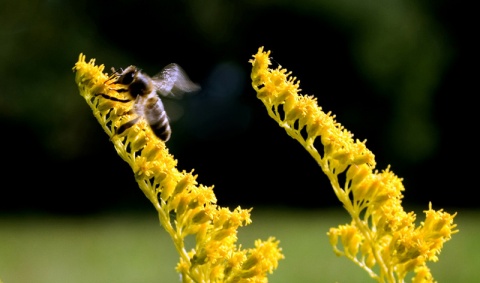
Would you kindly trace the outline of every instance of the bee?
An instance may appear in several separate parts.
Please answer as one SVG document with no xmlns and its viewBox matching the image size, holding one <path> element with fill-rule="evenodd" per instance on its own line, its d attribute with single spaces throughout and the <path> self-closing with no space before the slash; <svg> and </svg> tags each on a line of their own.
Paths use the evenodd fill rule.
<svg viewBox="0 0 480 283">
<path fill-rule="evenodd" d="M 132 98 L 126 100 L 111 97 L 104 94 L 100 94 L 105 98 L 121 102 L 127 102 L 134 101 L 133 107 L 131 111 L 136 117 L 122 125 L 117 129 L 117 134 L 121 134 L 128 129 L 137 123 L 143 118 L 149 125 L 156 136 L 165 142 L 169 140 L 171 135 L 171 129 L 168 117 L 161 99 L 159 95 L 166 97 L 180 97 L 185 93 L 198 91 L 200 87 L 191 81 L 183 70 L 179 65 L 173 63 L 166 66 L 156 75 L 151 77 L 136 67 L 132 65 L 123 70 L 116 71 L 113 67 L 112 70 L 114 73 L 113 77 L 116 78 L 113 83 L 126 86 L 116 91 L 121 92 L 125 92 Z"/>
</svg>

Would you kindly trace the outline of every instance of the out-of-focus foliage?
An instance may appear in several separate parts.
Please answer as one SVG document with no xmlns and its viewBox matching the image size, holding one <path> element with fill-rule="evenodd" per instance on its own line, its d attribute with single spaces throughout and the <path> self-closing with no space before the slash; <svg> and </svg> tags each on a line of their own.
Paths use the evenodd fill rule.
<svg viewBox="0 0 480 283">
<path fill-rule="evenodd" d="M 279 62 L 287 66 L 302 78 L 303 92 L 320 94 L 325 109 L 334 111 L 361 140 L 367 139 L 382 168 L 388 163 L 405 180 L 411 194 L 405 196 L 423 203 L 448 198 L 444 203 L 469 204 L 461 196 L 446 192 L 432 198 L 428 195 L 446 180 L 431 180 L 445 164 L 455 162 L 449 151 L 457 139 L 450 134 L 451 120 L 472 115 L 463 78 L 456 74 L 469 60 L 466 40 L 456 31 L 464 27 L 462 22 L 448 21 L 460 17 L 459 8 L 449 3 L 420 3 L 413 1 L 366 2 L 362 1 L 234 1 L 218 0 L 201 3 L 197 1 L 75 1 L 5 0 L 0 3 L 0 126 L 3 132 L 0 146 L 5 149 L 0 199 L 9 201 L 0 210 L 92 211 L 126 205 L 144 206 L 143 197 L 137 193 L 135 183 L 128 178 L 128 167 L 120 165 L 108 142 L 98 137 L 103 134 L 76 93 L 71 67 L 80 52 L 96 57 L 110 67 L 124 67 L 134 63 L 152 75 L 168 63 L 176 62 L 187 70 L 192 79 L 202 84 L 203 92 L 180 101 L 166 101 L 167 109 L 176 119 L 172 121 L 173 135 L 169 146 L 182 163 L 181 168 L 195 168 L 206 184 L 214 184 L 219 201 L 234 204 L 259 202 L 300 206 L 337 205 L 330 191 L 320 199 L 285 196 L 273 193 L 281 186 L 293 186 L 286 180 L 277 182 L 259 176 L 283 170 L 284 174 L 299 175 L 303 186 L 328 187 L 328 182 L 319 183 L 306 168 L 313 168 L 307 155 L 295 146 L 264 118 L 263 109 L 252 96 L 248 81 L 248 60 L 259 45 L 274 50 Z M 258 145 L 274 141 L 279 150 L 292 148 L 287 159 Z M 268 199 L 253 195 L 252 180 L 260 180 L 256 185 L 266 187 Z M 27 182 L 17 182 L 15 189 L 8 185 L 13 180 L 25 180 L 26 176 L 44 190 L 31 190 Z M 107 192 L 97 189 L 106 185 L 119 197 L 111 203 L 106 203 Z M 54 200 L 59 193 L 72 199 L 68 207 Z M 81 189 L 65 191 L 64 186 L 71 182 Z M 253 160 L 247 174 L 243 162 Z M 94 166 L 90 161 L 93 155 L 98 159 Z M 90 184 L 101 178 L 99 187 Z M 449 110 L 459 115 L 445 115 Z M 459 182 L 459 188 L 468 186 Z"/>
</svg>

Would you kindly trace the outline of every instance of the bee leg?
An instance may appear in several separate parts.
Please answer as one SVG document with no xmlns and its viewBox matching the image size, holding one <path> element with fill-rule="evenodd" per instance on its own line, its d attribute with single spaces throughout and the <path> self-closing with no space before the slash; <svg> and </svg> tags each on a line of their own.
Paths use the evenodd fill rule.
<svg viewBox="0 0 480 283">
<path fill-rule="evenodd" d="M 119 135 L 123 133 L 123 132 L 131 127 L 135 124 L 137 123 L 140 118 L 141 117 L 138 117 L 122 125 L 118 128 L 117 133 Z"/>
<path fill-rule="evenodd" d="M 126 103 L 132 101 L 129 99 L 121 99 L 110 96 L 103 93 L 99 93 L 94 96 L 99 96 L 99 95 L 106 99 L 107 99 L 118 102 Z"/>
</svg>

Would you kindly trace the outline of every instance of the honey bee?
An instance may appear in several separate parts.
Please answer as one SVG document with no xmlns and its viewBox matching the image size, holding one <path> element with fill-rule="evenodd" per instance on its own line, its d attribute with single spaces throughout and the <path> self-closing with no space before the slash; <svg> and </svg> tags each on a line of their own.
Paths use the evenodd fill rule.
<svg viewBox="0 0 480 283">
<path fill-rule="evenodd" d="M 126 86 L 116 91 L 121 92 L 125 92 L 132 98 L 126 100 L 111 97 L 104 94 L 100 94 L 105 98 L 121 102 L 126 102 L 135 101 L 131 111 L 136 115 L 136 117 L 122 125 L 117 129 L 117 134 L 121 134 L 126 130 L 134 125 L 143 118 L 149 125 L 156 136 L 164 141 L 168 141 L 171 135 L 171 129 L 168 117 L 161 99 L 159 95 L 166 97 L 180 97 L 185 93 L 198 91 L 200 87 L 191 81 L 183 70 L 179 65 L 173 63 L 166 66 L 156 75 L 152 77 L 149 76 L 136 67 L 132 65 L 123 70 L 116 71 L 112 68 L 115 79 L 113 83 Z"/>
</svg>

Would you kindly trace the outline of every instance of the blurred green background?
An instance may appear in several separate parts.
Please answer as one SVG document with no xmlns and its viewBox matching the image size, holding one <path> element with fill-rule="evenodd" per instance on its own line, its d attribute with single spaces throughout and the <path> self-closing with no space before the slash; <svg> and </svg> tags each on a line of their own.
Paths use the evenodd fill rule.
<svg viewBox="0 0 480 283">
<path fill-rule="evenodd" d="M 157 273 L 136 282 L 158 282 L 159 275 L 172 270 L 177 258 L 168 255 L 169 264 L 156 264 L 169 244 L 159 246 L 155 239 L 166 236 L 154 219 L 146 225 L 144 215 L 155 214 L 137 186 L 130 169 L 118 156 L 77 90 L 72 69 L 81 52 L 105 65 L 107 70 L 134 64 L 152 75 L 172 61 L 181 65 L 193 80 L 202 86 L 201 92 L 180 100 L 164 100 L 174 132 L 168 146 L 179 162 L 180 169 L 195 170 L 201 184 L 214 185 L 219 204 L 224 206 L 269 207 L 278 213 L 285 211 L 317 215 L 318 209 L 333 209 L 339 206 L 327 179 L 306 152 L 269 118 L 250 85 L 248 61 L 261 45 L 272 52 L 274 65 L 282 65 L 300 79 L 303 94 L 314 94 L 325 111 L 332 111 L 340 122 L 360 140 L 368 139 L 367 146 L 375 153 L 379 171 L 390 165 L 393 171 L 403 179 L 406 189 L 404 203 L 423 210 L 432 200 L 434 209 L 444 208 L 451 212 L 478 207 L 475 198 L 466 196 L 475 188 L 471 180 L 478 152 L 459 151 L 476 146 L 465 142 L 476 137 L 468 130 L 477 128 L 476 105 L 471 94 L 477 92 L 472 70 L 477 48 L 471 42 L 472 17 L 468 17 L 469 8 L 450 1 L 365 1 L 345 0 L 259 1 L 195 0 L 173 1 L 72 1 L 0 0 L 0 129 L 3 166 L 0 175 L 0 276 L 5 282 L 41 282 L 10 277 L 33 270 L 32 276 L 37 277 L 50 257 L 45 251 L 58 249 L 59 257 L 72 252 L 72 260 L 55 262 L 57 271 L 76 270 L 77 274 L 64 274 L 43 282 L 72 282 L 89 270 L 93 278 L 107 274 L 103 282 L 132 282 L 113 278 L 111 273 L 94 270 L 96 263 L 107 264 L 112 254 L 102 258 L 86 255 L 87 266 L 76 269 L 78 253 L 83 252 L 80 233 L 94 233 L 93 244 L 102 247 L 118 229 L 147 229 L 144 236 L 154 238 L 136 240 L 138 233 L 127 234 L 117 242 L 145 242 L 159 250 L 149 262 Z M 4 238 L 37 246 L 10 252 Z M 31 266 L 24 262 L 27 249 L 46 258 L 31 257 Z M 326 244 L 326 228 L 317 231 L 318 244 Z M 316 272 L 324 254 L 313 260 L 308 272 Z M 111 228 L 104 223 L 119 213 L 125 216 L 113 221 Z M 150 251 L 148 246 L 135 247 L 128 251 L 135 254 L 138 248 Z M 323 282 L 317 273 L 317 280 L 306 279 L 302 282 Z M 304 226 L 289 237 L 299 237 Z M 96 240 L 104 228 L 106 238 Z M 340 282 L 364 282 L 338 278 Z M 277 276 L 272 282 L 285 282 Z M 282 225 L 295 225 L 294 220 Z M 30 235 L 35 239 L 21 239 Z"/>
<path fill-rule="evenodd" d="M 50 283 L 113 282 L 120 283 L 143 282 L 179 282 L 179 276 L 174 270 L 179 258 L 166 232 L 159 225 L 153 209 L 150 214 L 104 214 L 86 218 L 44 217 L 0 217 L 0 278 L 6 283 Z M 252 248 L 256 239 L 266 239 L 272 235 L 279 239 L 286 259 L 279 261 L 279 268 L 268 278 L 271 283 L 314 282 L 349 282 L 354 283 L 373 282 L 364 271 L 345 258 L 335 256 L 329 243 L 326 233 L 330 228 L 348 222 L 347 216 L 340 210 L 325 209 L 312 211 L 259 209 L 252 210 L 252 225 L 239 229 L 239 241 L 243 248 Z M 461 230 L 443 249 L 438 262 L 429 264 L 435 279 L 439 282 L 452 282 L 473 283 L 478 282 L 478 254 L 479 212 L 462 210 L 456 220 Z"/>
</svg>

